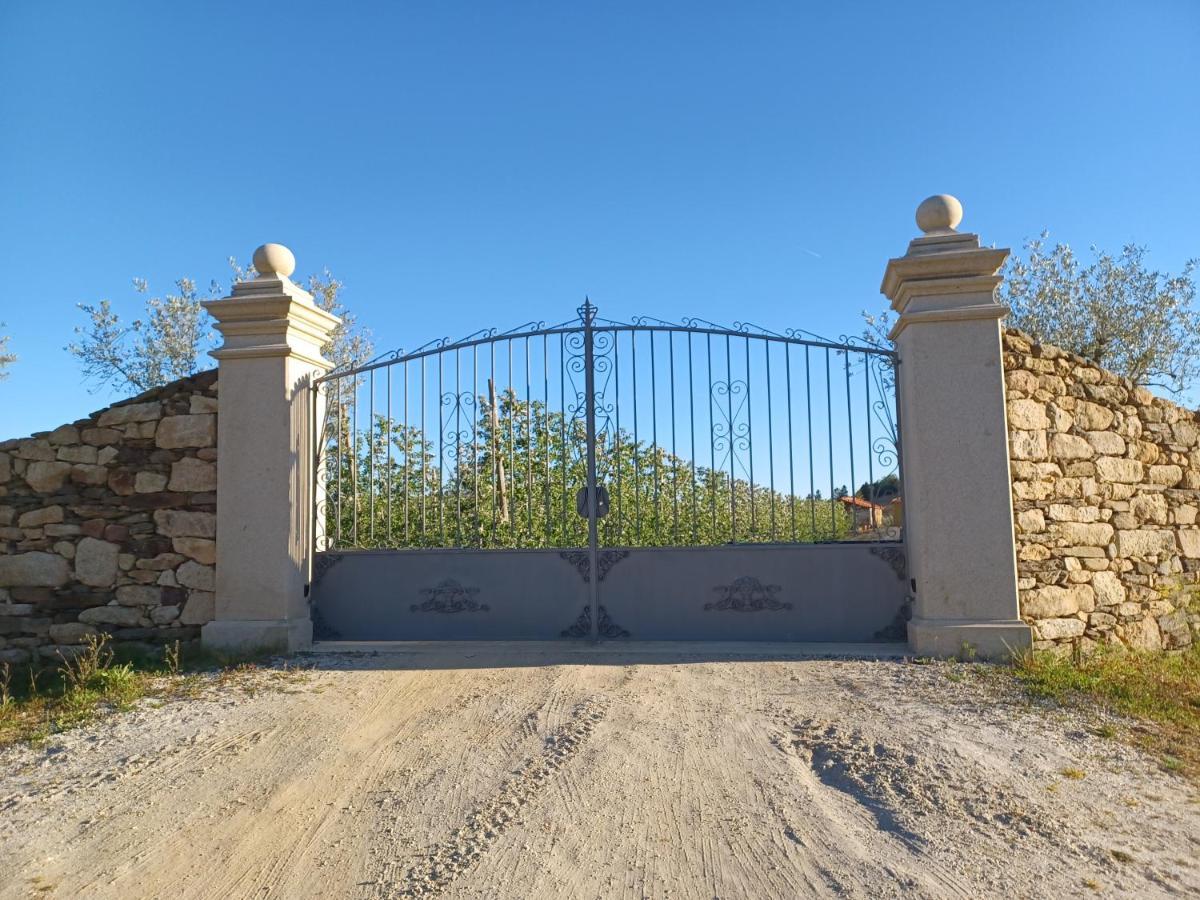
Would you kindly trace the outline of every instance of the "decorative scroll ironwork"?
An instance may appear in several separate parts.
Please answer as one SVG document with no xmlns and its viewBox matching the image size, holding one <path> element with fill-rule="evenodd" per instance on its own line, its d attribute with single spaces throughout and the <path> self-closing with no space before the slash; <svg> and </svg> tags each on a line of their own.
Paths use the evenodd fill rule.
<svg viewBox="0 0 1200 900">
<path fill-rule="evenodd" d="M 465 587 L 453 579 L 446 579 L 433 588 L 422 589 L 420 593 L 428 598 L 421 603 L 410 605 L 411 612 L 427 612 L 449 614 L 468 612 L 489 612 L 489 606 L 477 602 L 474 598 L 479 592 L 479 588 Z"/>
<path fill-rule="evenodd" d="M 573 320 L 551 326 L 536 320 L 509 331 L 479 330 L 455 342 L 443 337 L 414 350 L 385 353 L 365 365 L 340 369 L 314 380 L 314 425 L 320 425 L 314 497 L 315 541 L 318 550 L 459 548 L 477 549 L 675 546 L 861 540 L 865 534 L 899 534 L 900 460 L 895 404 L 895 354 L 851 337 L 832 343 L 799 328 L 778 332 L 745 321 L 726 326 L 693 316 L 674 322 L 643 315 L 626 322 L 603 318 L 587 299 Z M 577 493 L 602 484 L 611 496 L 611 515 L 582 522 L 570 513 Z"/>
<path fill-rule="evenodd" d="M 604 606 L 600 605 L 598 609 L 598 622 L 597 633 L 599 637 L 612 639 L 631 638 L 631 633 L 617 625 L 612 619 Z M 579 616 L 573 624 L 561 632 L 561 637 L 572 638 L 586 638 L 591 637 L 592 618 L 589 606 L 584 606 Z"/>
<path fill-rule="evenodd" d="M 313 586 L 319 585 L 329 570 L 344 559 L 344 554 L 328 553 L 316 553 L 313 566 L 312 583 Z"/>
<path fill-rule="evenodd" d="M 732 584 L 712 588 L 722 596 L 715 602 L 705 603 L 703 608 L 707 611 L 735 611 L 740 612 L 779 611 L 792 609 L 792 603 L 778 600 L 775 596 L 782 590 L 780 585 L 764 585 L 758 578 L 751 576 L 744 576 L 735 580 Z"/>
<path fill-rule="evenodd" d="M 890 566 L 899 580 L 903 582 L 907 580 L 907 559 L 904 549 L 900 546 L 874 546 L 869 549 L 871 554 L 880 558 Z"/>
<path fill-rule="evenodd" d="M 597 581 L 602 582 L 610 570 L 620 561 L 629 556 L 629 550 L 604 550 L 597 553 Z M 561 551 L 560 557 L 575 567 L 585 583 L 590 583 L 590 552 L 586 550 Z"/>
</svg>

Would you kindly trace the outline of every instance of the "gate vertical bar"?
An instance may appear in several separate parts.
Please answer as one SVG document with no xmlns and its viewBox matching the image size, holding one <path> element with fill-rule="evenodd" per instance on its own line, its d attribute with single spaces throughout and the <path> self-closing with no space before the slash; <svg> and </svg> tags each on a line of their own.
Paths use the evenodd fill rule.
<svg viewBox="0 0 1200 900">
<path fill-rule="evenodd" d="M 597 309 L 585 297 L 585 303 L 579 311 L 584 325 L 585 400 L 586 420 L 587 504 L 589 548 L 589 604 L 591 639 L 597 642 L 599 638 L 598 621 L 598 584 L 599 578 L 598 555 L 597 487 L 596 482 L 596 447 L 594 345 L 593 323 Z"/>
</svg>

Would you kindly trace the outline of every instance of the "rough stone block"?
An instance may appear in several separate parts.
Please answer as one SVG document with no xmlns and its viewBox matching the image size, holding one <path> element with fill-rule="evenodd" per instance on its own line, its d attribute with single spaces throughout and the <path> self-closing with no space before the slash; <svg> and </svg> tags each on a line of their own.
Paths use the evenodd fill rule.
<svg viewBox="0 0 1200 900">
<path fill-rule="evenodd" d="M 205 591 L 191 591 L 179 619 L 183 625 L 203 625 L 213 620 L 215 616 L 215 594 Z"/>
<path fill-rule="evenodd" d="M 99 606 L 84 610 L 79 613 L 79 621 L 89 624 L 104 624 L 128 627 L 136 626 L 139 622 L 142 614 L 139 608 L 120 606 Z"/>
<path fill-rule="evenodd" d="M 1160 493 L 1146 493 L 1136 495 L 1129 500 L 1129 511 L 1138 521 L 1160 524 L 1166 524 L 1168 520 L 1168 505 L 1165 497 Z"/>
<path fill-rule="evenodd" d="M 1162 639 L 1156 620 L 1150 616 L 1142 619 L 1117 626 L 1117 632 L 1123 642 L 1133 649 L 1148 650 L 1158 650 L 1162 648 Z"/>
<path fill-rule="evenodd" d="M 218 402 L 216 398 L 193 394 L 189 400 L 189 412 L 192 414 L 199 414 L 216 413 L 218 410 Z"/>
<path fill-rule="evenodd" d="M 1042 511 L 1038 509 L 1031 509 L 1019 512 L 1016 517 L 1016 522 L 1019 530 L 1026 533 L 1036 533 L 1044 531 L 1046 526 L 1045 517 Z"/>
<path fill-rule="evenodd" d="M 84 644 L 88 637 L 95 637 L 98 633 L 97 629 L 84 622 L 70 622 L 52 625 L 49 629 L 49 636 L 57 644 Z"/>
<path fill-rule="evenodd" d="M 106 467 L 97 465 L 76 464 L 72 466 L 70 476 L 72 481 L 79 484 L 96 486 L 106 484 L 109 472 Z"/>
<path fill-rule="evenodd" d="M 1118 575 L 1110 571 L 1094 572 L 1091 584 L 1094 592 L 1096 605 L 1100 607 L 1110 607 L 1117 606 L 1126 601 L 1126 590 Z"/>
<path fill-rule="evenodd" d="M 168 537 L 190 537 L 215 538 L 216 518 L 214 514 L 181 510 L 156 510 L 153 515 L 158 532 Z"/>
<path fill-rule="evenodd" d="M 82 464 L 96 464 L 98 459 L 97 449 L 89 445 L 61 446 L 56 453 L 59 461 Z"/>
<path fill-rule="evenodd" d="M 1047 433 L 1043 431 L 1014 431 L 1009 434 L 1011 455 L 1014 459 L 1025 460 L 1043 460 L 1048 458 L 1048 448 Z"/>
<path fill-rule="evenodd" d="M 177 552 L 191 558 L 204 565 L 213 565 L 216 560 L 216 548 L 215 541 L 207 539 L 190 537 L 177 537 L 172 540 L 173 549 Z"/>
<path fill-rule="evenodd" d="M 55 461 L 39 461 L 30 462 L 26 469 L 24 477 L 28 485 L 35 491 L 42 493 L 50 493 L 58 490 L 63 487 L 72 469 L 71 464 Z"/>
<path fill-rule="evenodd" d="M 108 587 L 115 583 L 118 570 L 118 556 L 121 548 L 116 544 L 84 536 L 77 545 L 74 563 L 76 579 L 84 584 L 95 587 Z"/>
<path fill-rule="evenodd" d="M 161 601 L 161 591 L 157 586 L 147 585 L 126 585 L 116 589 L 116 602 L 122 606 L 133 607 L 158 606 Z"/>
<path fill-rule="evenodd" d="M 1126 451 L 1126 441 L 1119 435 L 1110 431 L 1093 431 L 1085 433 L 1085 438 L 1095 451 L 1099 454 L 1115 456 L 1123 456 Z"/>
<path fill-rule="evenodd" d="M 1039 620 L 1033 623 L 1034 636 L 1036 640 L 1054 641 L 1073 638 L 1082 636 L 1086 628 L 1085 624 L 1082 620 L 1075 618 L 1052 618 Z"/>
<path fill-rule="evenodd" d="M 1080 400 L 1076 404 L 1073 415 L 1075 420 L 1082 429 L 1088 431 L 1105 431 L 1110 427 L 1115 417 L 1112 411 L 1101 405 L 1087 401 Z"/>
<path fill-rule="evenodd" d="M 195 448 L 212 446 L 216 440 L 216 416 L 211 414 L 189 415 L 165 417 L 159 424 L 155 439 L 158 446 L 167 449 Z"/>
<path fill-rule="evenodd" d="M 1095 463 L 1098 475 L 1102 481 L 1136 484 L 1143 480 L 1143 465 L 1136 460 L 1115 457 L 1105 456 L 1096 459 Z"/>
<path fill-rule="evenodd" d="M 1180 529 L 1176 533 L 1181 553 L 1184 557 L 1191 559 L 1200 558 L 1200 529 Z"/>
<path fill-rule="evenodd" d="M 1049 450 L 1051 457 L 1062 460 L 1081 459 L 1089 459 L 1095 455 L 1092 445 L 1086 439 L 1070 434 L 1056 433 L 1050 441 Z"/>
<path fill-rule="evenodd" d="M 1153 465 L 1149 467 L 1148 477 L 1149 483 L 1171 487 L 1183 480 L 1183 471 L 1181 467 L 1177 465 Z"/>
<path fill-rule="evenodd" d="M 210 566 L 204 566 L 190 560 L 180 565 L 176 572 L 176 577 L 180 585 L 190 588 L 203 591 L 213 591 L 215 587 L 215 569 Z"/>
<path fill-rule="evenodd" d="M 122 433 L 114 429 L 108 428 L 84 428 L 81 434 L 81 438 L 84 443 L 95 446 L 100 446 L 114 444 L 120 441 L 122 437 Z"/>
<path fill-rule="evenodd" d="M 58 555 L 46 552 L 35 551 L 13 555 L 0 556 L 0 586 L 9 587 L 60 587 L 68 583 L 71 579 L 70 567 L 65 559 Z"/>
<path fill-rule="evenodd" d="M 1049 427 L 1050 421 L 1046 413 L 1045 404 L 1029 399 L 1019 399 L 1008 402 L 1008 421 L 1010 428 L 1021 430 L 1043 430 Z"/>
<path fill-rule="evenodd" d="M 1078 584 L 1067 587 L 1051 585 L 1028 592 L 1021 598 L 1021 612 L 1023 616 L 1036 619 L 1067 616 L 1080 612 L 1095 609 L 1094 593 L 1090 585 Z"/>
<path fill-rule="evenodd" d="M 158 420 L 162 416 L 161 405 L 158 401 L 125 405 L 110 408 L 102 413 L 99 418 L 97 424 L 102 427 L 138 422 Z"/>
<path fill-rule="evenodd" d="M 1113 527 L 1106 523 L 1093 523 L 1061 522 L 1054 526 L 1055 533 L 1072 545 L 1082 545 L 1105 546 L 1111 541 L 1114 531 Z"/>
<path fill-rule="evenodd" d="M 216 468 L 214 464 L 191 458 L 185 458 L 173 464 L 168 487 L 170 491 L 193 492 L 202 492 L 213 491 L 217 489 Z"/>
<path fill-rule="evenodd" d="M 19 517 L 18 524 L 20 528 L 34 528 L 50 524 L 55 524 L 63 522 L 64 516 L 63 506 L 53 505 L 39 509 L 26 512 Z"/>
<path fill-rule="evenodd" d="M 51 432 L 47 437 L 50 444 L 55 445 L 60 445 L 77 444 L 80 439 L 79 430 L 75 426 L 67 424 L 60 426 Z"/>
<path fill-rule="evenodd" d="M 1175 541 L 1173 532 L 1144 529 L 1138 530 L 1122 530 L 1116 532 L 1116 547 L 1117 555 L 1123 558 L 1171 554 L 1175 552 Z"/>
<path fill-rule="evenodd" d="M 136 473 L 134 483 L 134 489 L 136 493 L 158 493 L 165 489 L 167 482 L 167 476 L 160 473 L 145 471 L 140 471 Z"/>
</svg>

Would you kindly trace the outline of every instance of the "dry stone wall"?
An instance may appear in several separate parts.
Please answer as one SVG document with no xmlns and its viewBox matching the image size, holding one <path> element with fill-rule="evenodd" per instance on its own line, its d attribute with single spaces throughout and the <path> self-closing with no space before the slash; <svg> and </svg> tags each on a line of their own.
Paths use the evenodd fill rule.
<svg viewBox="0 0 1200 900">
<path fill-rule="evenodd" d="M 1087 653 L 1106 643 L 1134 648 L 1176 650 L 1190 646 L 1200 626 L 1196 598 L 1200 590 L 1200 423 L 1196 414 L 1156 396 L 1078 356 L 1036 341 L 1016 330 L 1006 330 L 1003 340 L 1021 613 L 1034 630 L 1034 649 Z"/>
<path fill-rule="evenodd" d="M 15 664 L 55 662 L 81 648 L 88 636 L 102 633 L 147 650 L 166 642 L 194 640 L 213 613 L 215 568 L 217 392 L 217 372 L 213 369 L 138 396 L 51 431 L 0 443 L 0 662 Z"/>
</svg>

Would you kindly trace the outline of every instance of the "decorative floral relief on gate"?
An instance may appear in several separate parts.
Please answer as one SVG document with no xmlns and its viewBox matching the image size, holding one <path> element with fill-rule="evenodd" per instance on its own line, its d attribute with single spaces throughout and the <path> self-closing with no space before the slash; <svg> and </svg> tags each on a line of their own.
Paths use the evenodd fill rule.
<svg viewBox="0 0 1200 900">
<path fill-rule="evenodd" d="M 478 603 L 473 597 L 480 592 L 478 588 L 465 587 L 453 579 L 446 579 L 433 588 L 422 589 L 420 593 L 428 598 L 421 603 L 411 605 L 410 610 L 415 613 L 422 612 L 443 613 L 447 614 L 465 612 L 489 612 L 489 605 Z"/>
<path fill-rule="evenodd" d="M 728 610 L 742 612 L 773 611 L 792 610 L 792 603 L 778 600 L 775 595 L 781 591 L 780 585 L 763 585 L 759 579 L 752 576 L 744 576 L 735 580 L 731 585 L 713 587 L 714 591 L 722 595 L 720 600 L 703 605 L 706 611 Z"/>
<path fill-rule="evenodd" d="M 631 633 L 620 627 L 612 620 L 604 606 L 600 605 L 598 609 L 598 636 L 605 638 L 614 639 L 631 637 Z M 572 625 L 561 632 L 562 637 L 575 638 L 587 638 L 591 636 L 591 615 L 589 606 L 584 606 L 580 615 Z"/>
<path fill-rule="evenodd" d="M 598 581 L 602 581 L 616 563 L 629 556 L 629 550 L 604 550 L 598 552 L 597 559 Z M 587 550 L 561 551 L 560 557 L 574 566 L 579 572 L 585 584 L 590 581 L 590 556 Z"/>
</svg>

